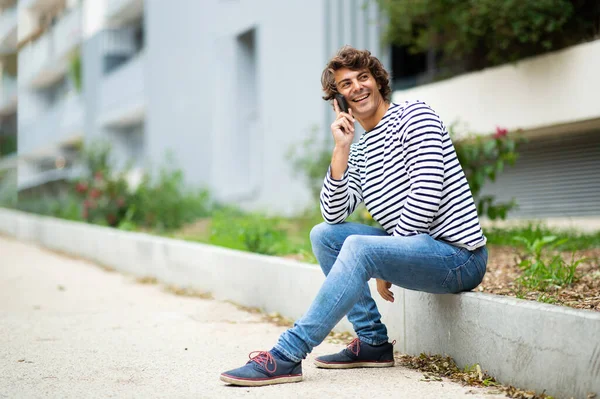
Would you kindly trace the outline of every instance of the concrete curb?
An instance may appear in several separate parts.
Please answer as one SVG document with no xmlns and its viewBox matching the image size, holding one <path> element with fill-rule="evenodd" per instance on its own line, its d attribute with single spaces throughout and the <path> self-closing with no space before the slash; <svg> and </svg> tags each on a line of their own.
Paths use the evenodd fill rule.
<svg viewBox="0 0 600 399">
<path fill-rule="evenodd" d="M 396 300 L 393 304 L 376 299 L 392 339 L 398 340 L 397 349 L 407 354 L 436 353 L 452 356 L 460 367 L 477 363 L 503 383 L 562 397 L 586 398 L 588 392 L 600 393 L 600 313 L 563 307 L 480 293 L 465 293 L 457 295 L 433 295 L 405 290 L 394 287 Z M 233 301 L 246 306 L 257 307 L 269 312 L 278 312 L 286 317 L 297 318 L 306 310 L 320 287 L 324 277 L 318 267 L 290 260 L 235 251 L 217 247 L 34 215 L 0 208 L 0 232 L 53 249 L 80 256 L 140 277 L 152 276 L 165 283 L 211 292 L 216 299 Z M 342 320 L 335 330 L 348 331 L 352 329 L 347 320 Z"/>
</svg>

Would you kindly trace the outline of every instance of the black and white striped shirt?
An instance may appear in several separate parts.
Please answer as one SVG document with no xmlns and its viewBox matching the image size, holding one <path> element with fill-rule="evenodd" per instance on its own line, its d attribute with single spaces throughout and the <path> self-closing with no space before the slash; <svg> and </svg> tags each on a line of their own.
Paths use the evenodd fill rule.
<svg viewBox="0 0 600 399">
<path fill-rule="evenodd" d="M 400 104 L 392 104 L 376 127 L 362 135 L 357 143 L 352 144 L 347 168 L 341 180 L 334 180 L 329 169 L 320 196 L 322 214 L 327 223 L 334 224 L 343 222 L 363 200 L 370 215 L 392 236 L 408 236 L 425 233 L 454 245 L 472 250 L 486 244 L 486 239 L 481 229 L 473 197 L 448 132 L 440 118 L 431 108 L 421 101 L 413 101 Z"/>
</svg>

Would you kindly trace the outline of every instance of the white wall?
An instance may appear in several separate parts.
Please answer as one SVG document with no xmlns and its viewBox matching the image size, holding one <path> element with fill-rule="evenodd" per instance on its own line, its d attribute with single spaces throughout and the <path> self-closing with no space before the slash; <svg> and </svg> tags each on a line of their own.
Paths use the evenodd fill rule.
<svg viewBox="0 0 600 399">
<path fill-rule="evenodd" d="M 393 97 L 395 103 L 410 99 L 419 99 L 425 101 L 437 111 L 448 124 L 459 120 L 469 126 L 471 131 L 479 133 L 488 133 L 493 131 L 497 125 L 512 129 L 534 130 L 555 125 L 569 124 L 598 119 L 595 123 L 600 126 L 600 107 L 598 103 L 598 93 L 600 93 L 600 39 L 560 51 L 520 61 L 514 65 L 510 64 L 463 75 L 443 81 L 396 92 Z"/>
<path fill-rule="evenodd" d="M 316 0 L 285 2 L 278 0 L 203 1 L 181 0 L 180 7 L 158 0 L 146 0 L 145 5 L 148 74 L 146 84 L 148 96 L 146 133 L 148 157 L 157 163 L 164 159 L 165 150 L 172 149 L 190 184 L 207 184 L 218 197 L 257 209 L 286 213 L 297 211 L 318 200 L 310 197 L 306 184 L 300 177 L 295 177 L 287 153 L 291 147 L 299 144 L 316 128 L 322 137 L 330 137 L 329 126 L 333 117 L 330 107 L 321 98 L 320 75 L 327 61 L 344 44 L 352 44 L 360 48 L 367 48 L 385 60 L 385 55 L 379 48 L 379 29 L 377 12 L 371 7 L 364 9 L 358 1 Z M 256 79 L 255 92 L 240 90 L 240 51 L 238 36 L 254 29 Z M 255 119 L 256 128 L 244 128 L 244 118 Z M 245 96 L 252 98 L 252 102 L 243 102 Z"/>
<path fill-rule="evenodd" d="M 83 23 L 83 39 L 86 40 L 92 37 L 103 28 L 105 25 L 106 0 L 84 0 L 83 5 L 83 15 L 82 19 Z"/>
</svg>

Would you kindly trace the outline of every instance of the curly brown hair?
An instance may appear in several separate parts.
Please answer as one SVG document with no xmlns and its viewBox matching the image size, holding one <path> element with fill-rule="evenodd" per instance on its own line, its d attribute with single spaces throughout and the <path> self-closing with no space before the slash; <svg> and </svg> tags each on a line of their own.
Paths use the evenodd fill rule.
<svg viewBox="0 0 600 399">
<path fill-rule="evenodd" d="M 323 100 L 332 100 L 337 92 L 338 93 L 334 76 L 334 72 L 344 67 L 355 71 L 369 68 L 368 69 L 375 79 L 379 87 L 380 94 L 387 102 L 391 102 L 391 91 L 388 72 L 384 68 L 382 63 L 367 50 L 358 50 L 350 46 L 344 46 L 338 52 L 329 62 L 323 71 L 321 79 L 322 88 L 325 93 Z"/>
</svg>

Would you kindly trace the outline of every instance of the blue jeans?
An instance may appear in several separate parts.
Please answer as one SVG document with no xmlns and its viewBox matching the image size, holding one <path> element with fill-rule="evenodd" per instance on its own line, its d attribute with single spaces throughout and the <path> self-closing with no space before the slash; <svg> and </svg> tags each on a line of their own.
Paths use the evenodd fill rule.
<svg viewBox="0 0 600 399">
<path fill-rule="evenodd" d="M 367 282 L 372 278 L 378 278 L 407 289 L 439 294 L 472 290 L 481 282 L 485 273 L 488 254 L 485 246 L 472 251 L 437 240 L 426 234 L 404 237 L 391 236 L 381 229 L 355 223 L 345 223 L 333 225 L 323 223 L 314 227 L 310 235 L 314 253 L 326 277 L 325 281 L 309 309 L 292 327 L 281 335 L 275 348 L 293 361 L 300 362 L 316 346 L 320 344 L 339 321 L 347 315 L 361 341 L 375 346 L 388 341 L 387 330 L 371 294 Z"/>
</svg>

